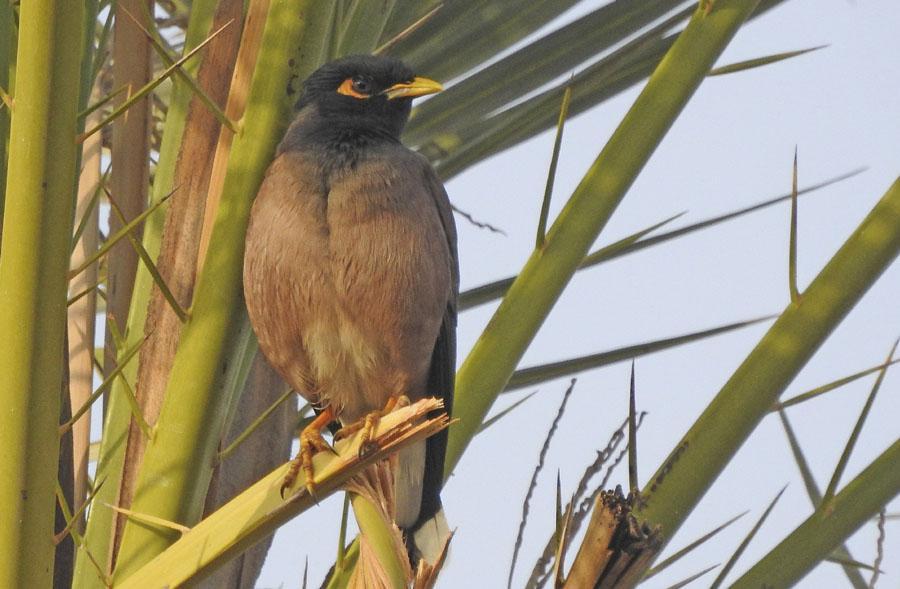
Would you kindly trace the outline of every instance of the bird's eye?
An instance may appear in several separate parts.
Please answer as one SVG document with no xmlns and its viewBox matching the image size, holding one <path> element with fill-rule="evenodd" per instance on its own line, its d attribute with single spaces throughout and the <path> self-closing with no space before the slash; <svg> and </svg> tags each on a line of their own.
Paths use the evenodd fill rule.
<svg viewBox="0 0 900 589">
<path fill-rule="evenodd" d="M 370 98 L 372 90 L 372 83 L 370 79 L 366 77 L 358 75 L 344 80 L 337 90 L 337 93 L 359 99 L 365 99 Z"/>
<path fill-rule="evenodd" d="M 360 76 L 356 76 L 351 79 L 351 86 L 353 90 L 361 94 L 369 94 L 371 91 L 371 82 L 367 79 Z"/>
</svg>

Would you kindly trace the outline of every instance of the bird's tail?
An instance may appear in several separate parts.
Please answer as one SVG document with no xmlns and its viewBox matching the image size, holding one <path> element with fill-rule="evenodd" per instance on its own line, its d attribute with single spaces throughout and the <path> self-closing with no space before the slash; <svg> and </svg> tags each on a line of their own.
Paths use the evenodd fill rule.
<svg viewBox="0 0 900 589">
<path fill-rule="evenodd" d="M 408 534 L 408 546 L 413 562 L 422 559 L 430 565 L 435 565 L 440 559 L 445 549 L 446 544 L 450 536 L 450 530 L 442 508 L 439 508 L 437 512 L 430 518 L 424 521 L 415 529 Z"/>
</svg>

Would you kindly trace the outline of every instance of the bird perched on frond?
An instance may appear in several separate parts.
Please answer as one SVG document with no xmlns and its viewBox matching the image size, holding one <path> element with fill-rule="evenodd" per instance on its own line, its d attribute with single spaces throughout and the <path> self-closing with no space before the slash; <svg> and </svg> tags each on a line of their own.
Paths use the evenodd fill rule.
<svg viewBox="0 0 900 589">
<path fill-rule="evenodd" d="M 458 276 L 455 226 L 446 191 L 427 160 L 402 145 L 399 137 L 410 113 L 412 98 L 441 91 L 439 83 L 418 76 L 400 61 L 386 57 L 352 56 L 323 65 L 304 82 L 296 118 L 285 134 L 254 203 L 246 239 L 244 290 L 250 318 L 264 355 L 285 380 L 321 411 L 302 435 L 299 461 L 312 482 L 312 453 L 327 447 L 320 432 L 331 423 L 352 424 L 389 406 L 401 396 L 414 401 L 429 395 L 442 398 L 449 413 L 454 385 Z M 440 500 L 447 430 L 400 451 L 395 489 L 397 525 L 413 538 L 421 555 L 431 562 L 441 550 L 447 531 Z"/>
</svg>

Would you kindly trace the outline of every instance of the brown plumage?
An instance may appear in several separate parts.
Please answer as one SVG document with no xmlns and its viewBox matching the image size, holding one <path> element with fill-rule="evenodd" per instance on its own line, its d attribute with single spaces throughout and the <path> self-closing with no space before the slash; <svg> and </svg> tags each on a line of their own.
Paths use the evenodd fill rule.
<svg viewBox="0 0 900 589">
<path fill-rule="evenodd" d="M 414 401 L 426 395 L 443 397 L 448 408 L 452 401 L 458 280 L 455 226 L 446 192 L 428 162 L 399 143 L 398 135 L 408 115 L 411 97 L 438 90 L 438 84 L 417 77 L 397 60 L 357 56 L 326 65 L 306 80 L 296 120 L 289 129 L 256 197 L 247 234 L 243 285 L 249 314 L 263 353 L 282 376 L 308 400 L 321 408 L 330 407 L 344 425 L 382 408 L 392 396 L 404 395 Z M 415 530 L 440 510 L 439 494 L 447 432 L 401 453 L 397 490 L 397 524 Z"/>
</svg>

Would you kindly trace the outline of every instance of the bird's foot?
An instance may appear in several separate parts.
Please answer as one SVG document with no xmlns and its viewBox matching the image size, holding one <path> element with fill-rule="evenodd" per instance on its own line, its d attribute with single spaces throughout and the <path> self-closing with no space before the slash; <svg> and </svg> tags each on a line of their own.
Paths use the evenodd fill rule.
<svg viewBox="0 0 900 589">
<path fill-rule="evenodd" d="M 362 419 L 356 422 L 343 427 L 335 436 L 336 440 L 346 438 L 362 430 L 362 439 L 359 451 L 359 457 L 363 458 L 378 450 L 378 445 L 374 438 L 380 419 L 397 408 L 407 406 L 411 403 L 405 395 L 397 395 L 389 398 L 383 409 L 370 412 Z"/>
<path fill-rule="evenodd" d="M 321 451 L 333 451 L 322 435 L 322 431 L 335 419 L 332 409 L 328 407 L 303 429 L 300 435 L 300 449 L 298 454 L 292 462 L 289 470 L 285 477 L 280 490 L 283 498 L 286 491 L 292 487 L 296 481 L 298 474 L 302 471 L 304 475 L 306 489 L 311 496 L 315 496 L 315 474 L 312 460 L 315 454 Z"/>
</svg>

